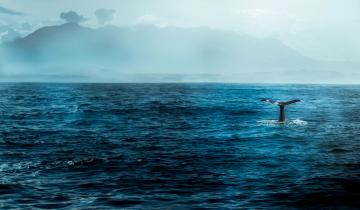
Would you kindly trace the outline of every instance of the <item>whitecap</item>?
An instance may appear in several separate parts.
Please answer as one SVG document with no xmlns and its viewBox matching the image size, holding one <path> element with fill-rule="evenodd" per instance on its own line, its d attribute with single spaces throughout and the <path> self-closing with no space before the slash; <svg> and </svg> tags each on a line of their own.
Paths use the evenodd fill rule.
<svg viewBox="0 0 360 210">
<path fill-rule="evenodd" d="M 261 120 L 256 122 L 260 124 L 262 125 L 271 126 L 283 125 L 300 126 L 305 126 L 309 123 L 303 120 L 297 119 L 293 119 L 295 120 L 288 120 L 285 122 L 280 122 L 277 120 Z"/>
<path fill-rule="evenodd" d="M 277 120 L 261 120 L 256 122 L 262 125 L 266 125 L 268 126 L 279 125 L 283 124 L 285 123 L 280 122 Z"/>
<path fill-rule="evenodd" d="M 290 125 L 294 125 L 305 126 L 309 123 L 303 120 L 297 119 L 294 120 L 292 120 L 287 123 Z"/>
</svg>

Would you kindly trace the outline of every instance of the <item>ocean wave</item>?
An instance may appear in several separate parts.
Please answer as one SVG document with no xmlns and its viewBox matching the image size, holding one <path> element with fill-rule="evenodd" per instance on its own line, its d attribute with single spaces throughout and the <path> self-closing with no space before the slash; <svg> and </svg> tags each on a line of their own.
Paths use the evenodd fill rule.
<svg viewBox="0 0 360 210">
<path fill-rule="evenodd" d="M 208 84 L 170 85 L 162 84 L 160 88 L 157 84 L 106 84 L 88 84 L 84 85 L 64 84 L 53 84 L 33 85 L 14 84 L 5 88 L 7 92 L 0 91 L 0 181 L 0 194 L 3 199 L 0 204 L 11 209 L 61 208 L 80 209 L 109 209 L 122 208 L 145 209 L 186 209 L 199 207 L 205 209 L 258 209 L 289 208 L 298 199 L 312 201 L 317 192 L 326 192 L 325 196 L 331 197 L 335 206 L 327 206 L 328 200 L 322 203 L 323 195 L 306 208 L 321 202 L 320 208 L 348 208 L 349 198 L 357 204 L 359 188 L 360 172 L 359 138 L 358 107 L 343 102 L 354 100 L 339 88 L 320 88 L 312 87 L 308 89 L 284 86 L 257 87 L 219 84 L 215 86 Z M 277 109 L 259 103 L 258 98 L 263 96 L 296 98 L 300 95 L 308 102 L 289 107 L 286 123 L 277 122 Z M 336 185 L 340 190 L 347 186 L 346 197 L 335 197 L 342 194 L 332 191 Z M 313 176 L 336 178 L 342 177 L 345 181 L 317 179 L 311 180 Z M 35 98 L 44 98 L 40 102 Z"/>
</svg>

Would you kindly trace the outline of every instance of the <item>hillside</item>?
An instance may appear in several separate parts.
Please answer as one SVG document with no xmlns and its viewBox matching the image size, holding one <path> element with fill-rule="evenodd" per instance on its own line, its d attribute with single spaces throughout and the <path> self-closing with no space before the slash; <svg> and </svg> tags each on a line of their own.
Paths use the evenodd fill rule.
<svg viewBox="0 0 360 210">
<path fill-rule="evenodd" d="M 302 55 L 278 41 L 273 39 L 261 39 L 248 36 L 242 36 L 235 33 L 204 28 L 195 28 L 189 29 L 172 27 L 160 28 L 152 26 L 121 27 L 106 27 L 95 29 L 87 28 L 74 23 L 70 23 L 58 26 L 44 27 L 21 39 L 3 45 L 3 74 L 8 73 L 8 69 L 12 67 L 12 74 L 27 75 L 75 75 L 94 79 L 104 79 L 108 78 L 121 80 L 126 75 L 193 75 L 217 75 L 222 78 L 229 78 L 234 75 L 241 80 L 247 80 L 246 78 L 260 77 L 276 79 L 276 75 L 283 75 L 287 76 L 292 74 L 295 79 L 307 72 L 308 75 L 313 70 L 331 70 L 332 64 L 317 61 Z"/>
</svg>

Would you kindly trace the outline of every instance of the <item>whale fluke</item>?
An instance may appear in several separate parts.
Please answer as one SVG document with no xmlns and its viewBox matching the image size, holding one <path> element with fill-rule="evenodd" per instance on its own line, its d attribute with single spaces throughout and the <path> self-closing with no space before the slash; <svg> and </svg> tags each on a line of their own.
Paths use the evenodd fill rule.
<svg viewBox="0 0 360 210">
<path fill-rule="evenodd" d="M 279 116 L 279 120 L 277 121 L 281 122 L 285 122 L 285 106 L 299 102 L 301 102 L 303 101 L 298 99 L 285 102 L 281 102 L 275 101 L 271 99 L 261 99 L 262 102 L 265 102 L 270 103 L 276 105 L 278 105 L 280 109 Z"/>
<path fill-rule="evenodd" d="M 302 102 L 302 100 L 296 99 L 297 100 L 292 100 L 287 102 L 283 102 L 284 105 L 288 105 L 299 102 Z"/>
</svg>

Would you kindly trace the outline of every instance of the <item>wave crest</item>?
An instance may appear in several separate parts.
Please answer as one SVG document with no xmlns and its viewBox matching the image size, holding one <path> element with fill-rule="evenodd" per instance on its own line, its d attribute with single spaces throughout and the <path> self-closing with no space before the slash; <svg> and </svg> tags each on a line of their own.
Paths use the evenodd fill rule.
<svg viewBox="0 0 360 210">
<path fill-rule="evenodd" d="M 285 122 L 280 122 L 277 120 L 261 120 L 256 122 L 260 124 L 262 125 L 271 126 L 284 125 L 301 126 L 305 126 L 309 123 L 308 122 L 300 119 L 295 119 L 293 120 L 289 120 Z"/>
</svg>

